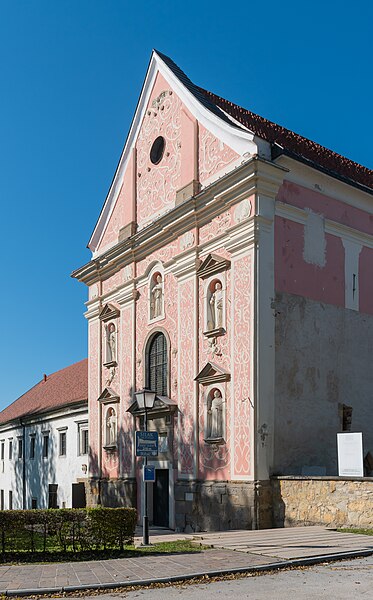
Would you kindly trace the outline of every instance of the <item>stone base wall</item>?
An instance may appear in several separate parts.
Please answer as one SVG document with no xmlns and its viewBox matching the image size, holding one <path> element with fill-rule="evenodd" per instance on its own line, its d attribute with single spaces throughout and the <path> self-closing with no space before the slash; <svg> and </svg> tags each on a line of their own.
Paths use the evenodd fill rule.
<svg viewBox="0 0 373 600">
<path fill-rule="evenodd" d="M 103 479 L 91 479 L 86 482 L 86 499 L 87 507 L 94 507 L 100 505 L 113 508 L 118 507 L 136 507 L 136 479 L 113 479 L 109 480 Z"/>
<path fill-rule="evenodd" d="M 175 485 L 175 526 L 178 531 L 188 532 L 239 529 L 245 529 L 264 528 L 272 526 L 272 490 L 270 482 L 223 482 L 213 481 L 209 482 L 185 481 L 178 481 Z"/>
<path fill-rule="evenodd" d="M 373 528 L 373 478 L 355 479 L 330 478 L 324 477 L 276 477 L 272 479 L 273 495 L 273 519 L 275 527 L 306 525 L 327 525 L 333 527 L 350 527 Z"/>
</svg>

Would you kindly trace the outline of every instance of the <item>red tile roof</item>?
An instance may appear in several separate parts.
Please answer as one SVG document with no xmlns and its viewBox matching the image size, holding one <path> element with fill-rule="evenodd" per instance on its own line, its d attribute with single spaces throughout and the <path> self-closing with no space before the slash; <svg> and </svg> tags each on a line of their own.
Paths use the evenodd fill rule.
<svg viewBox="0 0 373 600">
<path fill-rule="evenodd" d="M 88 395 L 88 360 L 85 359 L 47 376 L 45 381 L 44 378 L 32 388 L 12 403 L 0 413 L 0 425 L 25 416 L 44 412 L 81 401 L 87 401 Z"/>
<path fill-rule="evenodd" d="M 206 90 L 198 86 L 198 90 L 211 103 L 225 112 L 250 130 L 256 135 L 272 144 L 278 144 L 288 153 L 295 155 L 295 158 L 304 159 L 339 177 L 350 180 L 373 190 L 373 171 L 292 131 L 287 129 Z"/>
</svg>

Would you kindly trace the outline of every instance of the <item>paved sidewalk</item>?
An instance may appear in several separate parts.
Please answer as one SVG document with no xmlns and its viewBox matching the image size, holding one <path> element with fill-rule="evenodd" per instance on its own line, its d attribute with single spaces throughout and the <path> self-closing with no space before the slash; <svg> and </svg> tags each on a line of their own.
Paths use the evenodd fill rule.
<svg viewBox="0 0 373 600">
<path fill-rule="evenodd" d="M 289 560 L 356 551 L 373 550 L 373 536 L 343 533 L 321 526 L 311 526 L 307 527 L 301 527 L 261 530 L 247 531 L 232 531 L 195 534 L 193 538 L 197 541 L 218 548 L 222 548 L 266 556 L 270 556 Z"/>
<path fill-rule="evenodd" d="M 205 574 L 216 575 L 226 572 L 245 571 L 285 567 L 290 565 L 313 564 L 317 562 L 353 556 L 373 554 L 373 537 L 349 534 L 342 534 L 320 527 L 295 528 L 254 531 L 235 531 L 197 534 L 193 536 L 173 533 L 166 530 L 150 531 L 151 542 L 193 538 L 201 543 L 214 545 L 213 549 L 194 553 L 143 556 L 134 558 L 112 559 L 100 561 L 22 565 L 0 565 L 0 594 L 15 595 L 28 595 L 40 593 L 58 593 L 64 591 L 75 591 L 92 588 L 100 589 L 178 580 L 200 576 Z"/>
</svg>

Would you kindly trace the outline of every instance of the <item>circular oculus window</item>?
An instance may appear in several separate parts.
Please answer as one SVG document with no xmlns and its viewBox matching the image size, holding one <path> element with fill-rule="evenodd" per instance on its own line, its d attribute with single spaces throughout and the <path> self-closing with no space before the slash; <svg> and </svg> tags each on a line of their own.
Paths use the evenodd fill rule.
<svg viewBox="0 0 373 600">
<path fill-rule="evenodd" d="M 158 136 L 155 140 L 152 145 L 150 152 L 150 159 L 153 164 L 157 165 L 162 160 L 164 152 L 165 146 L 165 140 L 162 136 Z"/>
</svg>

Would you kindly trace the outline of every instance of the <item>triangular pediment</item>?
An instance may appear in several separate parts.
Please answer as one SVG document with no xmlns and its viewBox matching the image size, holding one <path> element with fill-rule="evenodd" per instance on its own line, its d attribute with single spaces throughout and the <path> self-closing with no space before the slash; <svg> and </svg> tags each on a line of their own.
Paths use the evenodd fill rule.
<svg viewBox="0 0 373 600">
<path fill-rule="evenodd" d="M 137 148 L 139 137 L 144 128 L 144 122 L 154 117 L 155 121 L 159 120 L 165 103 L 172 93 L 178 99 L 187 118 L 194 119 L 233 155 L 235 160 L 239 161 L 244 157 L 258 153 L 257 141 L 253 133 L 236 120 L 230 117 L 204 94 L 189 79 L 173 61 L 166 56 L 154 50 L 152 54 L 136 110 L 120 160 L 104 205 L 88 245 L 94 255 L 98 255 L 108 247 L 129 237 L 137 227 L 141 227 L 149 216 L 136 223 L 130 222 L 131 232 L 123 234 L 123 228 L 127 223 L 122 224 L 115 236 L 111 234 L 106 236 L 106 230 L 110 231 L 109 222 L 113 217 L 113 223 L 120 220 L 121 209 L 117 198 L 130 205 L 129 194 L 126 189 L 135 188 L 139 190 L 146 180 L 157 174 L 157 162 L 149 169 L 150 173 L 144 172 L 134 166 L 134 157 L 139 152 Z M 175 152 L 178 147 L 188 147 L 178 139 L 168 152 Z M 154 89 L 160 77 L 164 84 L 154 97 Z M 180 189 L 192 182 L 195 178 L 191 176 L 190 181 L 182 182 Z M 169 157 L 169 162 L 179 162 L 179 156 Z M 173 120 L 174 128 L 179 122 L 179 117 Z M 154 215 L 158 215 L 156 207 Z M 231 155 L 229 160 L 233 160 Z"/>
<path fill-rule="evenodd" d="M 203 261 L 199 267 L 197 271 L 197 275 L 203 279 L 208 277 L 213 274 L 227 270 L 230 266 L 230 261 L 226 259 L 215 254 L 209 254 Z"/>
<path fill-rule="evenodd" d="M 147 413 L 153 415 L 155 414 L 169 412 L 174 412 L 177 408 L 177 403 L 173 400 L 166 396 L 156 396 L 154 401 L 154 405 L 152 409 L 148 409 Z M 144 413 L 144 409 L 139 408 L 137 400 L 134 400 L 126 411 L 134 415 L 139 415 Z"/>
<path fill-rule="evenodd" d="M 101 310 L 99 316 L 102 321 L 107 321 L 118 317 L 120 313 L 118 309 L 114 306 L 110 304 L 106 304 Z"/>
<path fill-rule="evenodd" d="M 108 387 L 106 387 L 102 392 L 98 398 L 98 401 L 104 404 L 107 403 L 115 403 L 119 402 L 119 395 L 112 388 Z"/>
<path fill-rule="evenodd" d="M 227 371 L 222 368 L 211 362 L 208 362 L 199 373 L 195 379 L 199 383 L 203 385 L 209 385 L 215 383 L 230 381 L 231 376 Z"/>
</svg>

